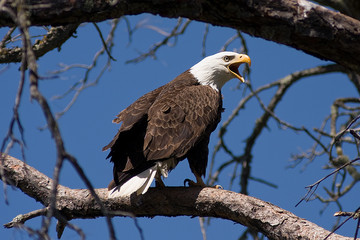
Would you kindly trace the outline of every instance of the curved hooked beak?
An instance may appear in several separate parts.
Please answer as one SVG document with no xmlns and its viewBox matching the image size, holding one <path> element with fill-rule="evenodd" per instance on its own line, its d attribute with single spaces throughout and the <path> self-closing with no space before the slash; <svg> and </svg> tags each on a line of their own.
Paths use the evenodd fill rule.
<svg viewBox="0 0 360 240">
<path fill-rule="evenodd" d="M 249 56 L 245 54 L 238 54 L 228 65 L 227 67 L 232 74 L 242 82 L 245 82 L 244 78 L 241 76 L 238 70 L 239 66 L 243 63 L 247 63 L 250 67 L 251 65 L 251 60 Z"/>
</svg>

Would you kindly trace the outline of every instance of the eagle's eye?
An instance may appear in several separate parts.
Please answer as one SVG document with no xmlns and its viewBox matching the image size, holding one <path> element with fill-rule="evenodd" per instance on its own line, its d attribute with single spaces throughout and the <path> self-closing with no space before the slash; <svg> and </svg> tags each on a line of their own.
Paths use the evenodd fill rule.
<svg viewBox="0 0 360 240">
<path fill-rule="evenodd" d="M 230 61 L 230 57 L 228 56 L 224 56 L 223 59 L 225 62 L 229 62 Z"/>
</svg>

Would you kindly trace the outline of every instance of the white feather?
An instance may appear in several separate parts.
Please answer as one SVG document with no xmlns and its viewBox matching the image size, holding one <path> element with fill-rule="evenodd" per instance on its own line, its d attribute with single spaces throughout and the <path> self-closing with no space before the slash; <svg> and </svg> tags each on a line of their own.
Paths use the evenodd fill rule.
<svg viewBox="0 0 360 240">
<path fill-rule="evenodd" d="M 108 197 L 111 198 L 117 197 L 128 196 L 135 192 L 137 192 L 137 194 L 143 194 L 147 191 L 151 184 L 156 174 L 157 170 L 157 166 L 155 164 L 154 166 L 144 171 L 133 177 L 122 185 L 114 188 L 109 191 L 109 193 Z"/>
<path fill-rule="evenodd" d="M 146 181 L 142 186 L 142 187 L 137 190 L 137 195 L 144 194 L 146 193 L 152 183 L 157 172 L 157 170 L 155 169 L 153 170 L 152 170 L 149 177 L 148 177 Z M 155 167 L 156 169 L 156 166 L 152 167 L 154 168 Z"/>
<path fill-rule="evenodd" d="M 172 158 L 163 161 L 159 161 L 153 166 L 149 168 L 135 176 L 130 179 L 121 186 L 117 186 L 109 191 L 108 197 L 111 198 L 126 196 L 129 196 L 136 191 L 137 195 L 146 193 L 154 179 L 156 174 L 160 174 L 167 179 L 168 171 L 176 167 L 176 161 Z"/>
</svg>

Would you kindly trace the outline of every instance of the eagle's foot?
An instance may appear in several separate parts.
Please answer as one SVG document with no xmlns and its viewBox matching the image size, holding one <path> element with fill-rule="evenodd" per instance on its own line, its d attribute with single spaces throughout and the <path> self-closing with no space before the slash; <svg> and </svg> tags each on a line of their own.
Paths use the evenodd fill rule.
<svg viewBox="0 0 360 240">
<path fill-rule="evenodd" d="M 189 187 L 211 187 L 217 189 L 222 189 L 224 188 L 220 185 L 210 186 L 208 186 L 202 181 L 195 182 L 189 179 L 185 179 L 184 181 L 184 185 L 185 187 L 187 183 Z"/>
</svg>

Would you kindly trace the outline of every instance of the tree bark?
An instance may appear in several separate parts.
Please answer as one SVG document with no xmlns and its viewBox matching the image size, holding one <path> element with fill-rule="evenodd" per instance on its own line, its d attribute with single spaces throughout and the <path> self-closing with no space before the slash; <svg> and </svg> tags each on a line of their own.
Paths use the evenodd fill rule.
<svg viewBox="0 0 360 240">
<path fill-rule="evenodd" d="M 324 239 L 330 232 L 314 224 L 272 204 L 249 196 L 229 191 L 211 188 L 166 187 L 161 189 L 152 188 L 144 195 L 119 198 L 107 198 L 108 189 L 95 189 L 96 192 L 108 211 L 116 216 L 118 212 L 126 212 L 138 217 L 169 216 L 194 216 L 213 217 L 231 220 L 263 233 L 270 239 Z M 29 196 L 40 202 L 45 206 L 49 205 L 52 182 L 51 179 L 20 160 L 10 156 L 2 158 L 4 174 L 8 182 L 22 191 Z M 88 189 L 72 189 L 59 185 L 56 206 L 57 210 L 68 220 L 79 218 L 91 218 L 104 216 L 99 205 L 92 196 Z M 339 240 L 351 239 L 333 233 L 328 239 Z"/>
<path fill-rule="evenodd" d="M 133 0 L 104 1 L 100 0 L 88 1 L 82 0 L 70 1 L 48 0 L 39 0 L 37 1 L 29 1 L 30 21 L 30 25 L 63 25 L 71 23 L 92 22 L 103 21 L 107 19 L 116 18 L 126 15 L 132 15 L 144 13 L 158 14 L 164 17 L 176 18 L 183 17 L 216 25 L 238 29 L 251 35 L 290 46 L 322 59 L 331 60 L 360 73 L 360 21 L 304 0 L 254 0 L 232 1 L 219 1 L 215 0 L 203 1 L 198 0 L 190 1 L 164 0 L 153 1 Z M 3 9 L 0 15 L 0 27 L 16 25 Z M 12 1 L 7 1 L 5 7 L 11 8 Z M 111 2 L 116 2 L 112 6 Z"/>
</svg>

